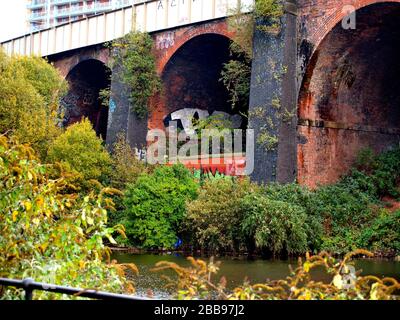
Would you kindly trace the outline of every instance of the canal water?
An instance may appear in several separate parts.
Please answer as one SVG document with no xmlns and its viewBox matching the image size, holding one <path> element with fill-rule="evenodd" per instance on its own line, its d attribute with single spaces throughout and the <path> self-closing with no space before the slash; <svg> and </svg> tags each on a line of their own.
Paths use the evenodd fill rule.
<svg viewBox="0 0 400 320">
<path fill-rule="evenodd" d="M 227 287 L 231 289 L 243 283 L 246 278 L 252 283 L 261 283 L 268 279 L 273 280 L 282 279 L 290 274 L 289 264 L 294 268 L 297 266 L 297 259 L 289 260 L 264 260 L 260 259 L 250 260 L 244 257 L 242 258 L 218 257 L 213 261 L 221 261 L 220 271 L 213 281 L 218 282 L 221 276 L 225 276 L 227 283 Z M 190 265 L 185 256 L 178 254 L 166 254 L 162 255 L 148 254 L 134 254 L 117 252 L 111 257 L 121 263 L 134 263 L 139 269 L 139 276 L 132 276 L 138 295 L 145 295 L 150 288 L 156 297 L 165 298 L 169 298 L 169 291 L 165 289 L 166 281 L 161 278 L 160 274 L 171 276 L 172 272 L 157 273 L 150 271 L 158 261 L 168 261 L 176 263 L 182 266 L 188 266 Z M 400 263 L 392 260 L 376 259 L 377 260 L 365 259 L 361 260 L 355 260 L 355 264 L 356 270 L 360 270 L 363 275 L 373 275 L 385 277 L 393 277 L 400 281 Z M 332 279 L 320 270 L 317 269 L 313 271 L 313 279 L 320 281 L 328 281 Z M 210 258 L 200 258 L 208 262 Z"/>
</svg>

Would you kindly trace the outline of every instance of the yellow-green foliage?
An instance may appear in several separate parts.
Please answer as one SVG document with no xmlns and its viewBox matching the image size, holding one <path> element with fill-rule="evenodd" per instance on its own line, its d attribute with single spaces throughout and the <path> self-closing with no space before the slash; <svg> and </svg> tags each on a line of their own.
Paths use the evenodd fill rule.
<svg viewBox="0 0 400 320">
<path fill-rule="evenodd" d="M 284 13 L 283 8 L 283 4 L 282 6 L 283 1 L 279 0 L 256 0 L 255 3 L 254 12 L 256 17 L 258 18 L 262 18 L 276 20 L 280 19 Z"/>
<path fill-rule="evenodd" d="M 282 1 L 280 0 L 256 0 L 253 8 L 248 8 L 252 10 L 252 13 L 248 14 L 243 14 L 242 12 L 244 8 L 236 7 L 233 11 L 228 19 L 228 25 L 230 30 L 235 32 L 234 39 L 233 37 L 234 42 L 231 49 L 235 52 L 244 52 L 249 59 L 251 59 L 253 55 L 252 49 L 253 47 L 253 37 L 257 20 L 262 20 L 263 23 L 256 28 L 267 33 L 276 33 L 276 31 L 280 29 L 280 20 L 284 13 Z"/>
<path fill-rule="evenodd" d="M 252 59 L 253 55 L 253 39 L 255 24 L 255 19 L 254 15 L 250 14 L 242 14 L 240 8 L 236 8 L 232 13 L 232 15 L 227 19 L 228 27 L 230 31 L 234 32 L 233 42 L 231 45 L 231 50 L 236 53 L 244 53 L 248 59 Z"/>
<path fill-rule="evenodd" d="M 348 254 L 340 261 L 323 252 L 314 256 L 306 255 L 306 260 L 299 259 L 298 267 L 292 271 L 290 276 L 285 279 L 270 281 L 259 284 L 251 284 L 247 282 L 231 291 L 226 289 L 227 281 L 223 276 L 218 283 L 216 278 L 220 265 L 212 260 L 208 263 L 188 257 L 192 265 L 185 268 L 171 262 L 159 262 L 152 271 L 172 270 L 177 274 L 178 280 L 166 277 L 169 281 L 169 286 L 176 288 L 175 298 L 182 300 L 205 299 L 240 300 L 395 300 L 399 299 L 400 282 L 392 278 L 381 278 L 373 276 L 359 276 L 358 273 L 351 274 L 352 266 L 351 257 L 358 255 L 373 256 L 370 252 L 363 250 L 357 250 Z M 329 282 L 316 281 L 311 274 L 314 268 L 321 268 L 330 278 Z"/>
<path fill-rule="evenodd" d="M 88 187 L 94 180 L 103 183 L 108 179 L 111 167 L 111 157 L 103 145 L 101 138 L 97 137 L 89 120 L 85 119 L 78 123 L 74 124 L 67 128 L 67 130 L 54 141 L 49 150 L 49 160 L 55 162 L 66 163 L 70 168 L 78 173 L 81 177 L 80 185 L 84 188 Z"/>
<path fill-rule="evenodd" d="M 107 228 L 107 195 L 116 191 L 105 188 L 100 194 L 90 193 L 82 196 L 63 192 L 66 185 L 65 177 L 60 176 L 53 180 L 48 179 L 46 166 L 40 164 L 31 148 L 7 140 L 4 136 L 0 136 L 0 277 L 20 279 L 30 277 L 39 282 L 119 292 L 129 292 L 133 288 L 122 276 L 121 267 L 104 262 L 103 259 L 109 256 L 110 250 L 103 244 L 103 238 L 107 238 L 110 242 L 115 243 L 111 235 L 115 231 L 124 232 L 122 227 Z M 24 296 L 21 290 L 0 287 L 0 299 L 20 299 Z M 35 291 L 34 299 L 48 299 L 71 298 L 44 292 Z"/>
<path fill-rule="evenodd" d="M 65 91 L 66 87 L 66 83 L 59 74 L 56 69 L 43 59 L 38 57 L 17 57 L 19 56 L 8 57 L 0 50 L 0 133 L 15 137 L 22 143 L 29 143 L 39 154 L 42 159 L 46 157 L 48 146 L 55 137 L 61 133 L 58 124 L 59 117 L 58 110 L 58 102 L 60 97 Z"/>
<path fill-rule="evenodd" d="M 258 188 L 258 185 L 252 183 L 247 179 L 237 181 L 227 180 L 212 180 L 206 181 L 199 194 L 197 199 L 188 203 L 187 213 L 184 224 L 184 230 L 187 235 L 191 237 L 192 243 L 198 244 L 203 250 L 218 251 L 229 251 L 241 249 L 244 245 L 244 239 L 241 238 L 241 224 L 243 217 L 242 211 L 240 205 L 241 199 Z"/>
<path fill-rule="evenodd" d="M 117 141 L 113 146 L 112 159 L 112 163 L 113 169 L 111 173 L 111 183 L 114 187 L 119 189 L 123 191 L 128 183 L 135 183 L 137 179 L 140 175 L 144 173 L 148 173 L 150 169 L 144 162 L 139 160 L 136 155 L 134 151 L 126 140 L 125 135 L 119 133 Z"/>
</svg>

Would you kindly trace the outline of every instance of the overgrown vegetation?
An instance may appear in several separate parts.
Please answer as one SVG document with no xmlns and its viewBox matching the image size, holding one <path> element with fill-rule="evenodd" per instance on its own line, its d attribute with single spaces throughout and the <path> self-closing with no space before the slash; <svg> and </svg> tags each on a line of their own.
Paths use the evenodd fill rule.
<svg viewBox="0 0 400 320">
<path fill-rule="evenodd" d="M 309 250 L 315 252 L 326 250 L 336 254 L 342 254 L 358 248 L 372 249 L 385 255 L 399 254 L 399 240 L 400 230 L 398 220 L 398 212 L 388 212 L 381 200 L 384 195 L 398 196 L 400 173 L 400 149 L 395 149 L 378 156 L 371 156 L 369 162 L 359 166 L 359 170 L 355 169 L 336 184 L 320 187 L 312 191 L 296 184 L 283 185 L 275 184 L 260 186 L 248 182 L 231 180 L 205 183 L 197 200 L 188 204 L 188 211 L 186 225 L 192 228 L 187 228 L 192 247 L 210 251 L 236 251 L 240 248 L 245 251 L 267 255 L 282 255 L 303 253 Z"/>
<path fill-rule="evenodd" d="M 66 192 L 67 180 L 63 175 L 50 180 L 47 175 L 48 167 L 40 163 L 31 148 L 0 136 L 0 277 L 13 278 L 30 278 L 47 283 L 97 289 L 115 292 L 132 292 L 132 286 L 118 272 L 117 267 L 106 263 L 106 259 L 111 253 L 103 242 L 104 237 L 113 243 L 112 233 L 119 231 L 123 233 L 122 225 L 111 228 L 107 226 L 107 212 L 105 208 L 107 204 L 106 194 L 114 191 L 106 188 L 99 194 L 92 192 L 82 195 Z M 23 298 L 23 291 L 12 288 L 4 289 L 0 288 L 0 298 L 18 299 Z M 37 292 L 34 299 L 48 299 L 69 298 L 50 293 Z"/>
<path fill-rule="evenodd" d="M 221 80 L 228 92 L 229 93 L 232 110 L 238 111 L 243 113 L 244 106 L 248 106 L 250 93 L 251 65 L 250 61 L 236 60 L 234 59 L 224 64 L 223 69 L 221 73 Z"/>
<path fill-rule="evenodd" d="M 0 50 L 0 134 L 7 133 L 8 136 L 12 136 L 16 138 L 22 143 L 27 143 L 36 149 L 42 160 L 46 158 L 49 145 L 61 132 L 59 125 L 61 116 L 58 112 L 58 105 L 59 99 L 66 90 L 66 84 L 55 68 L 39 57 L 7 57 L 4 52 Z"/>
<path fill-rule="evenodd" d="M 283 14 L 283 2 L 279 0 L 256 0 L 253 7 L 249 8 L 241 7 L 237 7 L 232 10 L 231 15 L 227 20 L 229 29 L 235 33 L 234 38 L 234 42 L 232 45 L 232 51 L 244 53 L 251 60 L 253 56 L 253 39 L 256 28 L 264 32 L 274 34 L 280 30 L 280 25 Z"/>
<path fill-rule="evenodd" d="M 141 175 L 138 179 L 136 183 L 128 185 L 124 198 L 124 204 L 126 209 L 123 222 L 126 227 L 126 233 L 130 243 L 144 248 L 153 249 L 173 248 L 178 239 L 178 232 L 186 211 L 185 205 L 187 200 L 193 200 L 196 196 L 198 186 L 189 171 L 182 165 L 175 165 L 170 167 L 164 166 L 156 168 L 153 173 Z"/>
<path fill-rule="evenodd" d="M 159 272 L 167 270 L 172 271 L 177 275 L 177 280 L 169 277 L 169 286 L 174 288 L 176 293 L 173 298 L 180 300 L 207 299 L 232 300 L 396 300 L 400 299 L 400 284 L 395 278 L 380 278 L 373 276 L 360 276 L 356 273 L 351 273 L 353 266 L 351 259 L 359 254 L 370 257 L 374 254 L 364 250 L 357 250 L 348 254 L 341 260 L 337 260 L 325 252 L 312 256 L 307 253 L 305 261 L 299 259 L 298 265 L 287 278 L 273 281 L 268 280 L 264 283 L 254 284 L 247 282 L 231 291 L 226 289 L 227 278 L 223 277 L 216 279 L 220 264 L 212 260 L 208 263 L 200 259 L 188 258 L 192 265 L 185 268 L 170 262 L 159 262 L 153 270 Z M 325 282 L 313 279 L 312 271 L 317 268 L 322 270 L 330 277 L 331 281 Z"/>
<path fill-rule="evenodd" d="M 114 41 L 110 45 L 112 53 L 112 68 L 116 77 L 124 84 L 126 85 L 130 93 L 130 100 L 132 107 L 132 111 L 141 119 L 147 116 L 148 110 L 149 98 L 161 89 L 161 81 L 156 71 L 155 58 L 152 52 L 154 43 L 151 37 L 148 33 L 136 32 L 131 32 L 122 38 Z M 104 91 L 102 95 L 104 98 Z"/>
<path fill-rule="evenodd" d="M 213 252 L 220 251 L 237 252 L 243 249 L 244 242 L 241 238 L 241 222 L 243 218 L 243 213 L 240 207 L 241 199 L 258 187 L 245 180 L 240 180 L 236 182 L 232 179 L 216 180 L 212 179 L 205 182 L 201 190 L 197 199 L 188 204 L 188 209 L 183 228 L 186 234 L 186 240 L 196 247 L 199 247 L 204 250 Z"/>
<path fill-rule="evenodd" d="M 304 209 L 300 207 L 284 201 L 272 200 L 257 194 L 252 194 L 244 198 L 241 202 L 241 206 L 244 212 L 244 217 L 241 224 L 243 236 L 245 236 L 251 244 L 254 243 L 256 248 L 262 250 L 266 250 L 274 254 L 284 252 L 290 254 L 299 254 L 307 251 L 307 237 L 305 224 L 306 222 L 306 213 Z"/>
<path fill-rule="evenodd" d="M 233 110 L 237 111 L 247 118 L 258 119 L 262 119 L 264 123 L 260 126 L 257 141 L 258 144 L 268 151 L 274 150 L 278 144 L 278 139 L 275 133 L 276 129 L 273 119 L 264 114 L 258 116 L 254 109 L 250 115 L 248 110 L 253 52 L 253 40 L 256 30 L 273 36 L 280 33 L 281 25 L 281 19 L 283 15 L 283 2 L 279 0 L 256 0 L 252 8 L 248 8 L 238 7 L 233 9 L 230 16 L 227 20 L 229 30 L 234 33 L 233 40 L 230 47 L 231 51 L 231 58 L 228 62 L 224 64 L 220 79 L 229 93 L 231 105 Z M 271 108 L 276 109 L 279 120 L 285 120 L 288 116 L 286 110 L 280 110 L 280 103 L 279 98 L 274 98 L 271 102 Z M 279 65 L 279 70 L 275 71 L 276 77 L 275 81 L 280 81 L 281 74 L 285 74 L 285 68 Z M 277 69 L 276 65 L 270 65 L 271 70 Z M 267 106 L 262 106 L 260 109 L 265 112 Z"/>
<path fill-rule="evenodd" d="M 111 170 L 111 157 L 104 147 L 102 139 L 98 137 L 93 129 L 92 125 L 88 119 L 83 119 L 80 123 L 76 123 L 67 128 L 65 132 L 55 139 L 49 149 L 49 155 L 48 157 L 51 162 L 58 162 L 67 166 L 76 174 L 76 185 L 84 189 L 88 189 L 99 183 L 105 184 L 108 181 Z"/>
<path fill-rule="evenodd" d="M 112 168 L 110 176 L 111 180 L 111 185 L 117 189 L 124 190 L 128 184 L 133 184 L 136 182 L 140 175 L 151 172 L 152 168 L 139 159 L 134 149 L 128 143 L 124 134 L 120 134 L 117 136 L 117 140 L 113 146 L 111 155 L 112 161 Z"/>
</svg>

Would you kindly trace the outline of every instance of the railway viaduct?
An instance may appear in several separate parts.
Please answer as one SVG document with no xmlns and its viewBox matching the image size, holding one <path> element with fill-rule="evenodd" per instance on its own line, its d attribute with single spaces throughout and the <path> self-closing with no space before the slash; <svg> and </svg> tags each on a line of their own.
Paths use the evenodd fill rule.
<svg viewBox="0 0 400 320">
<path fill-rule="evenodd" d="M 351 167 L 359 150 L 369 147 L 378 152 L 399 145 L 400 138 L 400 1 L 360 0 L 287 0 L 285 10 L 280 31 L 272 34 L 256 30 L 253 46 L 253 57 L 249 111 L 249 127 L 254 129 L 256 138 L 266 133 L 278 137 L 274 149 L 256 143 L 254 180 L 288 182 L 296 180 L 311 187 L 335 181 Z M 148 129 L 163 128 L 165 118 L 172 112 L 182 108 L 210 109 L 216 107 L 217 111 L 227 111 L 227 96 L 218 80 L 222 64 L 229 59 L 229 45 L 233 35 L 226 22 L 227 5 L 237 4 L 237 0 L 152 0 L 139 2 L 133 6 L 10 40 L 2 45 L 9 54 L 36 54 L 48 57 L 70 83 L 70 90 L 65 102 L 70 106 L 69 121 L 74 122 L 84 115 L 90 118 L 96 130 L 104 136 L 109 144 L 115 141 L 117 133 L 124 130 L 132 146 L 144 147 Z M 126 88 L 111 76 L 111 98 L 109 107 L 102 107 L 98 101 L 98 91 L 109 85 L 110 70 L 106 67 L 110 53 L 103 43 L 122 36 L 134 28 L 150 32 L 154 39 L 157 70 L 162 78 L 166 93 L 164 98 L 152 99 L 149 117 L 143 120 L 138 119 L 130 112 Z"/>
</svg>

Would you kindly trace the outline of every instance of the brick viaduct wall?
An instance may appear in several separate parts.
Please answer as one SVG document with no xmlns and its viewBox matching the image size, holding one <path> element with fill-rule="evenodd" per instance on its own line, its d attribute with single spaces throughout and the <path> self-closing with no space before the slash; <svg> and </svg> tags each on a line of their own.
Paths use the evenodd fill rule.
<svg viewBox="0 0 400 320">
<path fill-rule="evenodd" d="M 298 55 L 298 85 L 299 95 L 298 114 L 299 118 L 297 156 L 297 178 L 300 183 L 313 187 L 319 184 L 331 183 L 348 171 L 354 162 L 357 154 L 361 149 L 368 147 L 378 152 L 388 149 L 400 142 L 400 113 L 396 105 L 400 104 L 398 92 L 400 86 L 397 76 L 399 71 L 398 56 L 400 52 L 397 43 L 399 32 L 394 31 L 400 26 L 397 22 L 400 11 L 399 1 L 364 0 L 360 1 L 349 0 L 327 1 L 299 1 L 298 11 L 299 39 L 301 39 Z M 347 13 L 342 8 L 350 5 L 356 9 L 356 30 L 344 30 L 340 23 Z"/>
<path fill-rule="evenodd" d="M 159 96 L 153 97 L 150 102 L 150 109 L 149 118 L 143 119 L 137 119 L 133 113 L 129 112 L 128 89 L 122 84 L 112 77 L 111 84 L 111 102 L 108 122 L 107 143 L 111 144 L 116 140 L 118 132 L 124 132 L 132 145 L 142 149 L 146 144 L 147 129 L 164 128 L 163 120 L 166 115 L 175 110 L 169 110 L 167 101 Z M 156 57 L 157 71 L 161 76 L 167 64 L 174 55 L 184 44 L 197 37 L 203 35 L 219 35 L 227 38 L 231 38 L 233 34 L 229 31 L 225 20 L 218 19 L 207 23 L 203 23 L 161 32 L 153 34 L 155 45 L 154 53 Z M 81 49 L 49 57 L 49 59 L 60 71 L 63 77 L 67 78 L 71 71 L 82 62 L 92 59 L 108 64 L 109 58 L 109 50 L 101 46 L 96 46 Z M 172 78 L 168 85 L 172 86 L 176 85 Z M 118 70 L 113 70 L 114 75 Z"/>
<path fill-rule="evenodd" d="M 219 35 L 228 38 L 232 38 L 233 33 L 229 31 L 225 20 L 217 20 L 212 22 L 200 24 L 174 30 L 168 31 L 154 35 L 156 47 L 155 48 L 155 53 L 157 61 L 157 71 L 161 77 L 162 76 L 168 63 L 177 51 L 190 41 L 199 36 L 210 35 Z M 170 97 L 154 97 L 150 104 L 150 108 L 151 112 L 148 124 L 149 129 L 164 128 L 163 120 L 166 115 L 174 111 L 169 104 L 167 99 L 174 99 L 174 97 L 171 93 Z M 179 85 L 188 85 L 182 83 L 183 78 L 174 77 L 166 79 L 165 86 L 169 88 L 177 87 L 174 93 L 177 100 L 179 93 Z M 196 71 L 193 70 L 192 76 L 196 78 Z M 215 55 L 219 52 L 211 52 L 209 53 Z M 203 100 L 207 98 L 206 92 Z M 190 64 L 189 60 L 186 64 Z"/>
<path fill-rule="evenodd" d="M 396 21 L 390 18 L 393 12 L 398 13 L 396 7 L 379 7 L 373 11 L 367 9 L 373 5 L 395 5 L 400 1 L 360 0 L 290 0 L 283 21 L 282 31 L 277 35 L 267 35 L 257 31 L 255 36 L 250 105 L 250 114 L 261 107 L 264 113 L 260 118 L 250 116 L 249 125 L 258 135 L 267 118 L 272 118 L 275 124 L 269 131 L 278 136 L 278 146 L 273 150 L 265 150 L 256 144 L 255 161 L 255 170 L 252 176 L 254 180 L 289 182 L 296 180 L 313 188 L 320 183 L 329 183 L 336 180 L 349 169 L 360 149 L 368 146 L 378 151 L 385 150 L 400 141 L 400 113 L 391 106 L 399 102 L 400 82 L 394 78 L 400 71 L 395 58 L 400 52 L 396 44 L 393 50 L 381 50 L 376 39 L 382 39 L 385 48 L 391 48 L 391 43 L 398 35 L 385 27 L 386 19 L 389 27 L 398 26 Z M 151 112 L 148 119 L 138 120 L 129 110 L 126 87 L 112 79 L 112 101 L 108 123 L 107 143 L 114 141 L 118 132 L 125 131 L 131 144 L 138 147 L 144 146 L 147 129 L 163 128 L 163 118 L 172 111 L 170 103 L 161 97 L 154 97 L 150 103 Z M 233 37 L 223 19 L 162 32 L 154 34 L 158 73 L 162 76 L 169 62 L 183 45 L 201 35 L 214 34 L 229 38 Z M 89 59 L 95 59 L 107 63 L 109 51 L 101 47 L 87 48 L 50 58 L 65 77 L 79 62 Z M 360 12 L 359 28 L 345 32 L 338 26 L 347 13 L 342 10 L 345 5 L 351 5 Z M 298 110 L 291 121 L 281 121 L 276 114 L 271 100 L 280 98 L 282 109 Z M 284 65 L 287 70 L 279 83 L 275 78 L 276 71 L 271 65 Z M 172 92 L 179 92 L 179 79 L 172 77 L 168 79 Z M 375 80 L 369 76 L 371 65 L 382 71 L 374 72 Z M 381 54 L 372 59 L 371 48 Z M 389 97 L 391 101 L 381 101 L 383 96 Z M 391 83 L 391 88 L 387 89 L 384 83 Z"/>
</svg>

